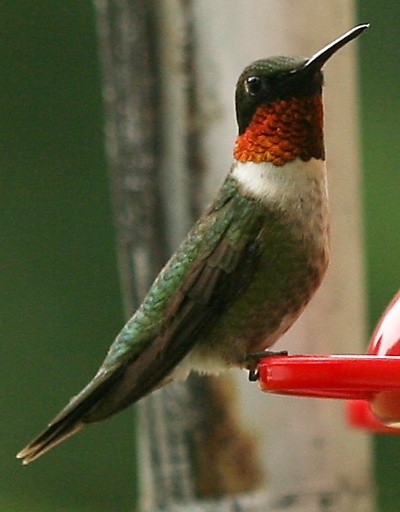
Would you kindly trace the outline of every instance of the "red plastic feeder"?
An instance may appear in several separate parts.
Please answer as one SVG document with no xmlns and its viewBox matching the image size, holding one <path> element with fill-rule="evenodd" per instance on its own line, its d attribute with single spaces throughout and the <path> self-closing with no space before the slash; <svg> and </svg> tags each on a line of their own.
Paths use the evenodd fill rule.
<svg viewBox="0 0 400 512">
<path fill-rule="evenodd" d="M 258 366 L 260 388 L 266 392 L 300 396 L 330 398 L 351 399 L 348 405 L 348 418 L 351 425 L 360 428 L 366 428 L 375 432 L 400 433 L 400 290 L 382 316 L 372 336 L 366 355 L 293 355 L 267 357 L 261 360 Z"/>
</svg>

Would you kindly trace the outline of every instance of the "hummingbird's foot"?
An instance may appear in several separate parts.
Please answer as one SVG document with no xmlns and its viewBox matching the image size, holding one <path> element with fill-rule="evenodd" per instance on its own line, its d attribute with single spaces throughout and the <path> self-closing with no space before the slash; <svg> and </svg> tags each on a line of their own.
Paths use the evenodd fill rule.
<svg viewBox="0 0 400 512">
<path fill-rule="evenodd" d="M 266 357 L 283 356 L 287 356 L 289 352 L 285 350 L 279 351 L 264 350 L 266 351 L 255 352 L 247 354 L 244 359 L 245 367 L 249 372 L 249 381 L 253 382 L 258 380 L 259 374 L 258 368 L 258 364 L 260 360 Z"/>
</svg>

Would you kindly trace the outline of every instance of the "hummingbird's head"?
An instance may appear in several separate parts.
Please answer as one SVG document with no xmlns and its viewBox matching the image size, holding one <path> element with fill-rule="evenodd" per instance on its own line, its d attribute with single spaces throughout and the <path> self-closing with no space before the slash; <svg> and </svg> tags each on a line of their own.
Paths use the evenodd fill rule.
<svg viewBox="0 0 400 512">
<path fill-rule="evenodd" d="M 236 88 L 236 113 L 239 130 L 239 134 L 243 133 L 251 121 L 258 107 L 271 105 L 280 100 L 298 99 L 315 96 L 322 93 L 323 78 L 321 68 L 316 68 L 313 72 L 305 73 L 307 59 L 303 57 L 290 57 L 279 56 L 266 59 L 257 60 L 244 69 L 238 80 Z"/>
<path fill-rule="evenodd" d="M 323 134 L 322 89 L 323 81 L 322 68 L 326 61 L 338 50 L 365 30 L 370 25 L 364 24 L 352 29 L 319 51 L 310 58 L 298 57 L 273 57 L 256 61 L 244 69 L 239 78 L 236 88 L 236 111 L 239 133 L 235 147 L 235 158 L 240 161 L 270 161 L 276 165 L 281 165 L 299 156 L 303 161 L 312 158 L 324 158 Z"/>
</svg>

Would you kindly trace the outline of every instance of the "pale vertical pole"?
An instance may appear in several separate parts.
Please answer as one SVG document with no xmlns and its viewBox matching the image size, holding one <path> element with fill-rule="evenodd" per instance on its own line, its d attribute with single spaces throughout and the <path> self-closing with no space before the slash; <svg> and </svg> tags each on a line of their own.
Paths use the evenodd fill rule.
<svg viewBox="0 0 400 512">
<path fill-rule="evenodd" d="M 346 424 L 343 403 L 339 401 L 268 396 L 251 387 L 243 374 L 238 372 L 237 379 L 242 417 L 258 442 L 267 479 L 266 491 L 269 511 L 303 512 L 365 512 L 374 510 L 374 488 L 371 473 L 371 443 L 368 435 L 350 430 Z M 206 194 L 210 198 L 226 172 L 236 128 L 233 113 L 233 86 L 242 68 L 253 60 L 272 55 L 309 55 L 362 20 L 355 20 L 353 0 L 339 0 L 334 2 L 277 0 L 240 0 L 217 3 L 211 0 L 197 0 L 195 4 L 199 102 L 202 112 L 201 121 L 204 164 L 207 169 Z M 360 168 L 358 132 L 356 43 L 352 43 L 330 60 L 325 69 L 325 131 L 332 225 L 332 257 L 328 275 L 322 287 L 300 320 L 277 346 L 293 353 L 364 353 L 366 340 L 362 226 L 360 210 Z"/>
</svg>

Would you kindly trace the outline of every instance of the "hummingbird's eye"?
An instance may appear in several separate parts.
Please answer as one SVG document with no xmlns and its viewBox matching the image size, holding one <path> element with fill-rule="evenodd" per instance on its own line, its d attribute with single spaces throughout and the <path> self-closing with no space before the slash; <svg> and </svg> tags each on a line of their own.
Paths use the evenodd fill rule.
<svg viewBox="0 0 400 512">
<path fill-rule="evenodd" d="M 256 76 L 251 76 L 246 79 L 245 84 L 246 91 L 251 95 L 254 96 L 258 95 L 261 91 L 263 87 L 263 83 L 260 77 Z"/>
</svg>

